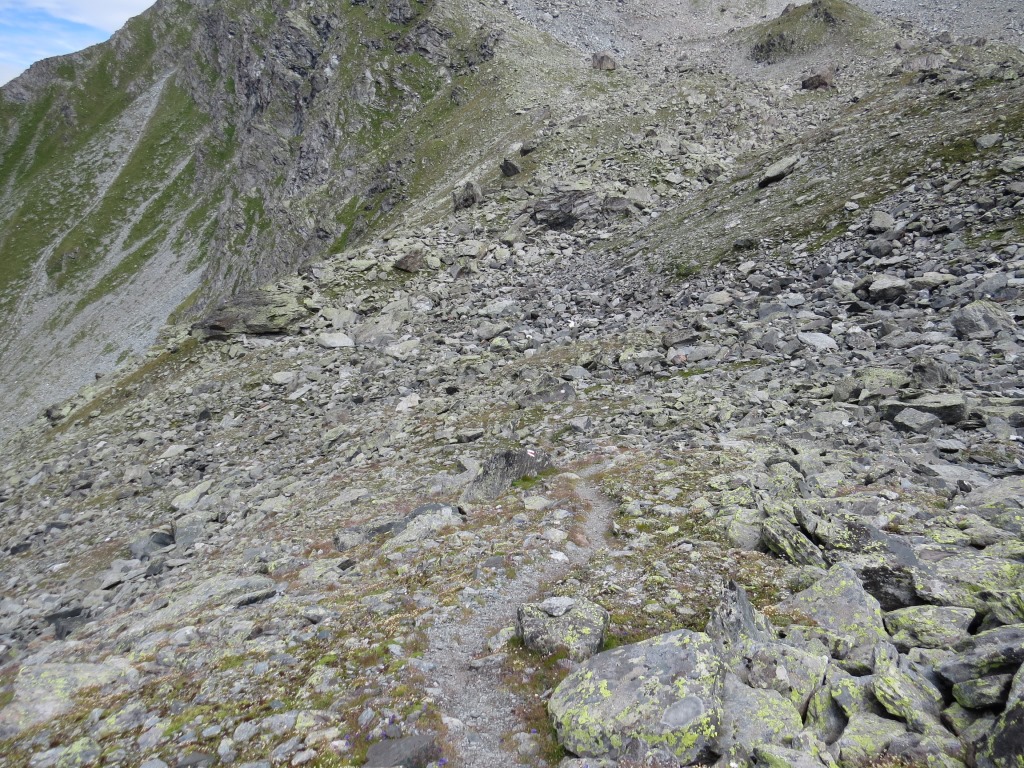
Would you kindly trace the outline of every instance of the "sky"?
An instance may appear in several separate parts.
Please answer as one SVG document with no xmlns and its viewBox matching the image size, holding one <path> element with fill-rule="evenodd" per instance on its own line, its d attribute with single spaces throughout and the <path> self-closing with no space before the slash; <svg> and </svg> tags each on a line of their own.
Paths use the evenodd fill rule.
<svg viewBox="0 0 1024 768">
<path fill-rule="evenodd" d="M 25 0 L 0 0 L 0 84 L 5 83 L 27 69 L 30 64 L 42 58 L 74 52 L 107 39 L 129 19 L 151 5 L 155 0 Z"/>
</svg>

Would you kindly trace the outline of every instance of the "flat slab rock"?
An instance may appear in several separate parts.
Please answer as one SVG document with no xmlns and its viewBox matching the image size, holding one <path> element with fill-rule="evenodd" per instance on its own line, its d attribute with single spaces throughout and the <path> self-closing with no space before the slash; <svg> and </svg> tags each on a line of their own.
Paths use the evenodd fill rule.
<svg viewBox="0 0 1024 768">
<path fill-rule="evenodd" d="M 74 708 L 76 694 L 83 689 L 131 683 L 138 679 L 138 672 L 127 661 L 113 659 L 101 664 L 43 664 L 23 667 L 19 672 L 14 685 L 14 696 L 11 702 L 0 711 L 0 738 L 11 738 L 32 727 L 51 720 L 69 712 Z"/>
</svg>

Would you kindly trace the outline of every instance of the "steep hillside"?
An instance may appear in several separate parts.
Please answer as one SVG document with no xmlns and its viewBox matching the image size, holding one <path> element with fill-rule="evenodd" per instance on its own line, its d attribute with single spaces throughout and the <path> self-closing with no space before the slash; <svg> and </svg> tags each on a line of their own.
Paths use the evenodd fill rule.
<svg viewBox="0 0 1024 768">
<path fill-rule="evenodd" d="M 3 89 L 0 247 L 4 254 L 0 288 L 6 333 L 0 356 L 14 386 L 3 393 L 6 426 L 35 412 L 146 347 L 172 312 L 192 317 L 228 296 L 250 290 L 316 256 L 336 252 L 397 214 L 414 194 L 420 207 L 435 193 L 448 200 L 449 186 L 526 120 L 514 120 L 492 131 L 486 120 L 537 94 L 514 73 L 495 67 L 485 88 L 477 72 L 504 46 L 510 59 L 534 52 L 541 81 L 557 85 L 577 63 L 528 29 L 499 28 L 488 13 L 468 15 L 457 4 L 444 8 L 399 3 L 315 4 L 289 11 L 275 3 L 161 3 L 129 23 L 111 42 L 77 55 L 43 62 Z M 444 152 L 438 153 L 440 137 L 451 140 Z"/>
<path fill-rule="evenodd" d="M 384 19 L 411 6 L 336 5 L 259 14 L 249 5 L 159 6 L 142 19 L 192 19 L 186 50 L 219 67 L 204 89 L 172 38 L 158 35 L 129 105 L 108 123 L 110 139 L 145 147 L 133 124 L 172 139 L 148 161 L 190 181 L 147 225 L 166 246 L 211 191 L 223 190 L 194 279 L 199 292 L 138 363 L 81 390 L 8 438 L 0 462 L 0 758 L 11 766 L 448 766 L 810 768 L 1018 768 L 1024 719 L 1024 387 L 1024 52 L 1007 45 L 892 26 L 841 0 L 820 0 L 784 11 L 770 3 L 684 4 L 671 27 L 672 3 L 459 3 L 437 3 L 406 24 Z M 361 63 L 304 79 L 274 69 L 312 30 Z M 31 105 L 50 78 L 39 70 L 4 93 Z M 138 269 L 183 264 L 172 243 Z M 116 196 L 95 194 L 96 206 L 136 221 Z M 78 286 L 73 263 L 45 283 Z M 344 48 L 341 19 L 358 27 L 358 43 Z M 139 294 L 133 281 L 92 306 Z M 139 150 L 117 152 L 116 182 Z M 128 253 L 131 232 L 106 239 Z M 590 12 L 602 37 L 584 41 Z"/>
</svg>

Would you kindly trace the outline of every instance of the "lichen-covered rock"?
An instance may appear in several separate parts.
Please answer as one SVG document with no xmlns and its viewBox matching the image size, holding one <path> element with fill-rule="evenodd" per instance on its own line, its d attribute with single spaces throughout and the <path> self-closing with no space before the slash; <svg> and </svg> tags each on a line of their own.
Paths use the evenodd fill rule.
<svg viewBox="0 0 1024 768">
<path fill-rule="evenodd" d="M 982 612 L 987 610 L 985 595 L 989 592 L 998 592 L 1012 590 L 1024 582 L 1024 563 L 968 550 L 945 552 L 937 548 L 930 548 L 929 555 L 937 558 L 921 569 L 913 573 L 915 589 L 920 598 L 934 604 L 966 607 Z"/>
<path fill-rule="evenodd" d="M 758 766 L 765 766 L 765 768 L 833 768 L 836 764 L 827 753 L 821 754 L 810 754 L 803 750 L 799 750 L 773 745 L 762 745 L 754 749 L 754 756 Z"/>
<path fill-rule="evenodd" d="M 802 714 L 806 711 L 809 700 L 821 685 L 829 660 L 828 655 L 815 655 L 799 648 L 777 644 L 756 646 L 748 661 L 748 672 L 744 682 L 754 688 L 774 690 L 782 695 Z"/>
<path fill-rule="evenodd" d="M 673 756 L 683 763 L 696 762 L 713 754 L 720 727 L 722 712 L 723 670 L 712 642 L 705 634 L 680 630 L 599 654 L 585 662 L 556 688 L 549 702 L 549 711 L 561 744 L 570 752 L 581 757 L 618 757 L 628 749 L 652 750 Z"/>
<path fill-rule="evenodd" d="M 983 740 L 977 751 L 976 762 L 977 768 L 1020 768 L 1024 763 L 1024 668 L 1015 675 L 1005 710 Z"/>
<path fill-rule="evenodd" d="M 906 728 L 900 722 L 869 713 L 860 713 L 851 718 L 842 736 L 836 743 L 840 764 L 844 768 L 861 768 L 869 764 L 876 758 L 884 754 L 893 740 L 906 733 Z"/>
<path fill-rule="evenodd" d="M 952 689 L 953 696 L 960 705 L 971 709 L 981 709 L 1003 706 L 1007 700 L 1013 680 L 1013 675 L 1007 673 L 974 679 L 955 684 Z"/>
<path fill-rule="evenodd" d="M 743 588 L 734 582 L 729 582 L 724 593 L 720 605 L 715 609 L 706 626 L 706 633 L 713 643 L 721 661 L 725 666 L 738 673 L 746 664 L 746 660 L 756 646 L 773 641 L 775 637 L 770 624 L 764 616 L 754 609 Z"/>
<path fill-rule="evenodd" d="M 586 599 L 553 598 L 540 603 L 520 605 L 517 612 L 516 633 L 526 647 L 546 654 L 565 653 L 573 661 L 582 661 L 592 656 L 601 648 L 609 625 L 610 616 L 604 608 Z"/>
<path fill-rule="evenodd" d="M 973 512 L 993 525 L 1019 536 L 1024 533 L 1024 476 L 1014 476 L 999 480 L 988 486 L 974 491 L 966 496 L 963 503 Z"/>
<path fill-rule="evenodd" d="M 1013 318 L 1003 309 L 996 304 L 988 301 L 975 301 L 954 312 L 950 319 L 959 337 L 965 339 L 980 333 L 997 333 L 1001 331 L 1012 331 L 1015 326 Z"/>
<path fill-rule="evenodd" d="M 51 720 L 74 709 L 74 696 L 83 689 L 130 684 L 138 678 L 138 672 L 126 661 L 113 658 L 102 664 L 42 664 L 24 667 L 19 671 L 14 684 L 14 695 L 12 701 L 0 711 L 0 738 L 10 738 L 34 726 Z"/>
<path fill-rule="evenodd" d="M 493 500 L 510 488 L 512 483 L 524 477 L 537 475 L 551 468 L 550 458 L 540 451 L 525 448 L 504 451 L 493 456 L 484 463 L 477 474 L 463 493 L 462 500 L 466 502 Z"/>
<path fill-rule="evenodd" d="M 942 730 L 939 716 L 944 702 L 942 695 L 928 680 L 908 667 L 904 667 L 880 653 L 873 679 L 873 692 L 875 697 L 888 713 L 899 718 L 908 724 L 912 730 L 918 733 L 926 733 Z"/>
<path fill-rule="evenodd" d="M 816 625 L 837 633 L 850 636 L 855 645 L 848 658 L 851 662 L 864 658 L 876 642 L 887 638 L 878 601 L 866 592 L 855 571 L 847 565 L 839 564 L 832 568 L 825 579 L 779 603 L 776 610 L 797 617 L 806 616 Z"/>
<path fill-rule="evenodd" d="M 956 655 L 939 665 L 937 672 L 951 684 L 955 684 L 980 677 L 1008 672 L 1016 672 L 1024 660 L 1024 625 L 1014 625 L 996 628 L 969 638 L 964 642 Z"/>
<path fill-rule="evenodd" d="M 770 550 L 786 558 L 795 564 L 826 568 L 827 564 L 821 550 L 796 527 L 779 516 L 771 516 L 763 523 L 762 536 L 765 543 Z"/>
<path fill-rule="evenodd" d="M 802 729 L 802 719 L 796 707 L 778 691 L 753 688 L 746 686 L 733 674 L 727 672 L 725 679 L 722 716 L 717 751 L 727 757 L 748 757 L 756 747 L 764 745 L 775 745 L 784 746 L 793 742 Z"/>
<path fill-rule="evenodd" d="M 968 608 L 933 606 L 913 606 L 887 613 L 884 617 L 885 626 L 892 637 L 893 643 L 900 649 L 904 651 L 911 647 L 928 648 L 945 648 L 950 647 L 967 635 L 968 628 L 975 618 L 975 610 Z"/>
</svg>

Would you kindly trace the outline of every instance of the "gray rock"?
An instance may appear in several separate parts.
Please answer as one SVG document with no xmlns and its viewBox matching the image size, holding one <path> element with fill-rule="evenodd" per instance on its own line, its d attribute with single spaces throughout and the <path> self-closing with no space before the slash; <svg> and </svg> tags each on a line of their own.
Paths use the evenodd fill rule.
<svg viewBox="0 0 1024 768">
<path fill-rule="evenodd" d="M 602 647 L 610 619 L 608 612 L 600 606 L 588 600 L 565 598 L 550 598 L 541 603 L 520 605 L 517 612 L 516 633 L 527 648 L 546 654 L 564 653 L 574 661 L 582 661 L 592 656 Z"/>
<path fill-rule="evenodd" d="M 782 601 L 776 609 L 781 612 L 807 616 L 818 626 L 836 633 L 850 636 L 854 640 L 855 649 L 859 648 L 863 654 L 868 651 L 880 640 L 888 640 L 878 601 L 866 592 L 855 571 L 849 565 L 839 564 L 831 569 L 826 577 L 809 588 Z"/>
<path fill-rule="evenodd" d="M 124 660 L 110 659 L 103 664 L 43 664 L 22 667 L 14 681 L 14 694 L 9 704 L 0 711 L 0 738 L 10 738 L 34 726 L 44 723 L 69 712 L 74 708 L 74 695 L 83 689 L 130 685 L 138 678 L 138 672 Z"/>
<path fill-rule="evenodd" d="M 893 420 L 894 425 L 900 430 L 919 434 L 926 434 L 942 425 L 942 420 L 936 415 L 918 410 L 911 406 L 900 411 Z"/>
<path fill-rule="evenodd" d="M 727 757 L 750 755 L 756 747 L 767 745 L 784 746 L 793 742 L 802 729 L 803 725 L 800 713 L 792 703 L 775 690 L 751 688 L 745 685 L 733 674 L 727 672 L 724 684 L 722 718 L 716 750 Z"/>
<path fill-rule="evenodd" d="M 324 333 L 319 336 L 317 340 L 319 345 L 326 349 L 334 349 L 351 348 L 355 346 L 355 341 L 347 334 L 340 332 L 334 332 L 330 333 Z"/>
<path fill-rule="evenodd" d="M 1024 661 L 1024 625 L 1015 625 L 996 628 L 969 638 L 962 643 L 962 647 L 956 655 L 939 665 L 937 672 L 952 685 L 990 675 L 1016 671 Z"/>
<path fill-rule="evenodd" d="M 1001 331 L 1012 331 L 1015 326 L 1013 319 L 1006 311 L 999 306 L 989 301 L 975 301 L 953 313 L 950 319 L 957 334 L 962 339 L 968 339 L 978 334 L 997 333 Z"/>
<path fill-rule="evenodd" d="M 441 758 L 442 754 L 435 734 L 419 734 L 397 739 L 381 741 L 369 747 L 364 765 L 370 768 L 392 768 L 399 765 L 405 768 L 425 768 L 428 764 Z"/>
<path fill-rule="evenodd" d="M 602 71 L 612 71 L 616 70 L 618 65 L 612 51 L 601 51 L 593 54 L 591 58 L 591 68 Z"/>
<path fill-rule="evenodd" d="M 536 476 L 550 469 L 551 465 L 549 458 L 543 452 L 533 449 L 511 449 L 492 456 L 481 467 L 478 473 L 470 483 L 462 495 L 462 502 L 488 501 L 495 499 L 509 489 L 515 481 L 528 476 Z"/>
<path fill-rule="evenodd" d="M 867 227 L 867 231 L 872 234 L 882 234 L 894 228 L 896 223 L 894 218 L 889 214 L 883 211 L 876 210 L 872 212 L 870 220 Z"/>
<path fill-rule="evenodd" d="M 616 758 L 627 753 L 661 750 L 687 765 L 707 758 L 713 754 L 722 714 L 722 668 L 712 642 L 706 635 L 680 630 L 639 643 L 604 652 L 589 659 L 560 683 L 551 696 L 548 707 L 560 742 L 567 750 L 581 757 Z"/>
<path fill-rule="evenodd" d="M 960 393 L 927 393 L 914 398 L 885 400 L 881 403 L 880 408 L 885 419 L 892 421 L 905 409 L 912 408 L 923 413 L 933 415 L 946 424 L 956 424 L 966 420 L 968 409 L 964 396 Z"/>
<path fill-rule="evenodd" d="M 868 291 L 872 300 L 877 301 L 894 301 L 906 294 L 909 288 L 909 284 L 906 280 L 889 275 L 880 275 L 872 281 L 868 287 Z"/>
<path fill-rule="evenodd" d="M 758 182 L 758 186 L 762 188 L 766 187 L 783 179 L 792 173 L 800 163 L 802 159 L 800 155 L 790 155 L 770 165 L 764 172 Z"/>
<path fill-rule="evenodd" d="M 779 516 L 771 516 L 763 523 L 762 536 L 764 542 L 769 549 L 777 554 L 786 558 L 794 564 L 827 568 L 827 564 L 821 550 L 797 528 L 786 520 Z"/>
<path fill-rule="evenodd" d="M 845 768 L 865 768 L 874 760 L 886 752 L 893 740 L 908 732 L 906 727 L 897 721 L 869 713 L 860 713 L 851 718 L 836 746 L 841 766 Z"/>
<path fill-rule="evenodd" d="M 983 739 L 976 752 L 976 764 L 978 768 L 1019 768 L 1024 750 L 1024 667 L 1015 676 L 1005 709 L 991 729 L 985 733 Z"/>
<path fill-rule="evenodd" d="M 982 709 L 1000 707 L 1004 705 L 1008 698 L 1014 675 L 1007 673 L 999 675 L 993 675 L 961 682 L 954 685 L 952 689 L 953 696 L 959 704 L 970 709 Z"/>
<path fill-rule="evenodd" d="M 839 350 L 838 344 L 836 340 L 826 334 L 817 332 L 803 332 L 798 334 L 798 338 L 802 343 L 820 353 Z"/>
<path fill-rule="evenodd" d="M 965 636 L 976 615 L 974 610 L 967 608 L 932 606 L 912 606 L 887 613 L 884 618 L 885 627 L 890 634 L 895 645 L 905 651 L 911 647 L 930 648 L 950 648 Z"/>
</svg>

